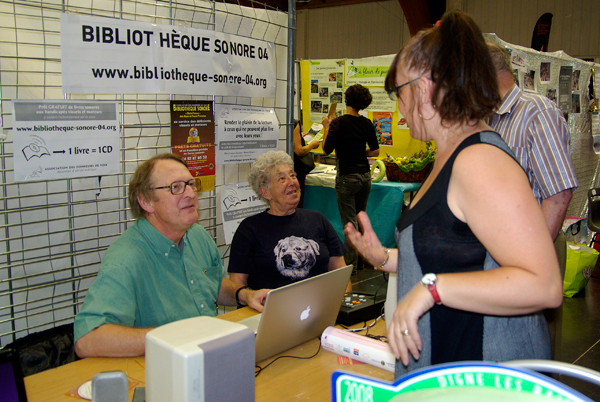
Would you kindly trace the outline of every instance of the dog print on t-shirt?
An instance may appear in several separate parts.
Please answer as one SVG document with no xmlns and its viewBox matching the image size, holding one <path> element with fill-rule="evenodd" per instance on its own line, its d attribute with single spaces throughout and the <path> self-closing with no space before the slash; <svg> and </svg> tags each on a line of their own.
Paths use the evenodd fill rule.
<svg viewBox="0 0 600 402">
<path fill-rule="evenodd" d="M 316 265 L 316 256 L 320 254 L 318 243 L 312 240 L 294 236 L 290 236 L 280 240 L 274 250 L 276 258 L 276 265 L 279 272 L 284 276 L 295 279 L 303 279 L 307 277 L 310 271 Z"/>
</svg>

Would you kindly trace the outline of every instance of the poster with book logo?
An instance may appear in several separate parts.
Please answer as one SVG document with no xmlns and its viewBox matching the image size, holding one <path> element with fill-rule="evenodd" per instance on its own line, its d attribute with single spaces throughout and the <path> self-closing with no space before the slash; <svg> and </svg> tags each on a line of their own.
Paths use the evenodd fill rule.
<svg viewBox="0 0 600 402">
<path fill-rule="evenodd" d="M 213 101 L 206 101 L 186 100 L 184 101 L 171 101 L 170 105 L 171 115 L 171 142 L 172 152 L 181 156 L 186 162 L 193 177 L 201 180 L 201 191 L 207 191 L 214 190 L 215 184 L 215 131 Z"/>
</svg>

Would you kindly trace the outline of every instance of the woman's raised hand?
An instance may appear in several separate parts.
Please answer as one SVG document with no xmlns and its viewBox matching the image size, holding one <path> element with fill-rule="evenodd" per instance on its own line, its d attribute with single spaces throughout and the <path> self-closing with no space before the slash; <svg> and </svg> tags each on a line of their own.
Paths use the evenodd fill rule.
<svg viewBox="0 0 600 402">
<path fill-rule="evenodd" d="M 350 221 L 344 228 L 344 233 L 346 238 L 352 246 L 365 260 L 375 267 L 380 266 L 386 259 L 386 254 L 382 245 L 373 229 L 367 214 L 363 210 L 357 214 L 357 220 L 362 230 L 362 234 Z"/>
</svg>

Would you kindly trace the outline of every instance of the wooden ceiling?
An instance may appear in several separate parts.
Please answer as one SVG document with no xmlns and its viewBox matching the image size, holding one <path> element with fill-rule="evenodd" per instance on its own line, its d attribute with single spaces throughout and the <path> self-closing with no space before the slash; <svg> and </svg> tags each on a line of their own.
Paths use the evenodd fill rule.
<svg viewBox="0 0 600 402">
<path fill-rule="evenodd" d="M 411 35 L 413 35 L 421 29 L 431 25 L 441 18 L 446 9 L 446 0 L 398 0 L 403 10 Z M 296 0 L 296 10 L 305 10 L 329 7 L 337 7 L 364 3 L 377 2 L 382 0 Z M 258 1 L 250 0 L 216 0 L 256 8 L 263 7 L 288 12 L 288 0 L 262 0 Z"/>
<path fill-rule="evenodd" d="M 296 0 L 296 10 L 317 9 L 315 8 L 333 7 L 381 1 L 382 0 L 304 0 Z M 288 12 L 288 0 L 262 0 L 254 2 L 251 0 L 223 0 L 226 2 L 238 4 L 245 6 L 259 8 L 262 4 L 281 11 Z"/>
</svg>

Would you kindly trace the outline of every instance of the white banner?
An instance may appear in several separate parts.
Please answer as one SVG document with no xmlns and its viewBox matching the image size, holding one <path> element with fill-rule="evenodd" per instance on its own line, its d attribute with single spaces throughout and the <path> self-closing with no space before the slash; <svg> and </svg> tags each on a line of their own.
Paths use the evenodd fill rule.
<svg viewBox="0 0 600 402">
<path fill-rule="evenodd" d="M 218 165 L 225 164 L 251 163 L 262 153 L 278 149 L 279 125 L 277 117 L 273 109 L 248 106 L 216 104 L 215 108 L 216 124 L 216 161 Z"/>
<path fill-rule="evenodd" d="M 98 176 L 119 173 L 119 131 L 117 102 L 53 100 L 12 100 L 14 159 L 14 176 L 16 181 L 59 179 L 87 176 Z"/>
<path fill-rule="evenodd" d="M 241 183 L 221 186 L 221 204 L 223 228 L 225 240 L 225 244 L 231 244 L 232 239 L 241 221 L 245 218 L 264 211 L 268 206 L 257 197 L 248 183 Z"/>
<path fill-rule="evenodd" d="M 160 25 L 142 22 L 67 14 L 61 14 L 62 91 L 66 93 L 161 93 L 261 97 L 275 97 L 276 88 L 275 55 L 273 43 L 217 32 L 180 26 Z"/>
<path fill-rule="evenodd" d="M 372 112 L 395 112 L 397 105 L 397 101 L 392 101 L 389 96 L 387 92 L 382 88 L 368 88 L 373 98 L 371 104 L 365 110 Z"/>
<path fill-rule="evenodd" d="M 360 84 L 367 87 L 374 86 L 384 87 L 385 78 L 393 60 L 394 56 L 379 56 L 381 57 L 376 57 L 361 59 L 349 59 L 345 61 L 346 74 L 345 79 L 345 85 L 350 86 L 356 84 Z"/>
</svg>

